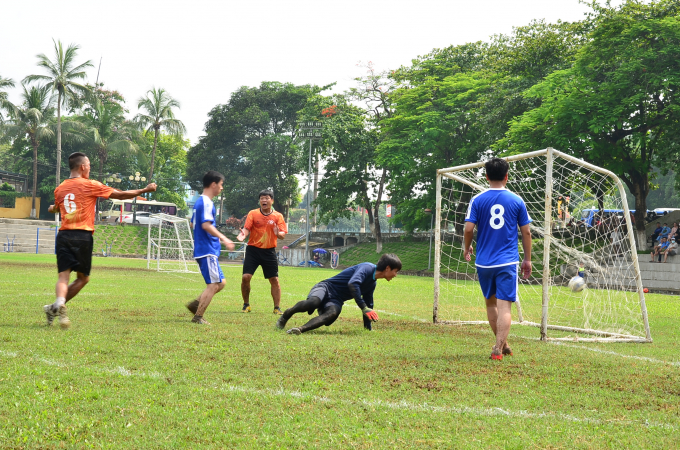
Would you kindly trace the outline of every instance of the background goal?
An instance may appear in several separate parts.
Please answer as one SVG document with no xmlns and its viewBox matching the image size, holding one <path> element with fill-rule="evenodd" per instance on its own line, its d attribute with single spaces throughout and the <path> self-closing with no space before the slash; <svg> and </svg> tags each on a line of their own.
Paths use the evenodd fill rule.
<svg viewBox="0 0 680 450">
<path fill-rule="evenodd" d="M 150 218 L 148 232 L 147 257 L 147 268 L 163 272 L 198 273 L 200 269 L 193 258 L 193 237 L 189 220 L 165 214 L 152 214 Z"/>
<path fill-rule="evenodd" d="M 649 342 L 651 339 L 634 237 L 632 220 L 621 181 L 611 172 L 555 150 L 549 149 L 504 158 L 510 163 L 508 189 L 523 198 L 532 219 L 532 276 L 527 280 L 519 279 L 519 299 L 513 308 L 513 318 L 521 324 L 539 327 L 542 339 L 554 339 Z M 477 279 L 474 262 L 465 262 L 462 249 L 464 218 L 471 198 L 489 187 L 483 167 L 484 162 L 437 170 L 437 194 L 435 248 L 435 285 L 433 315 L 435 323 L 469 324 L 487 323 L 485 305 Z M 578 273 L 580 265 L 583 269 L 588 287 L 577 294 L 567 288 L 568 281 Z M 518 229 L 518 247 L 522 258 L 521 242 Z"/>
</svg>

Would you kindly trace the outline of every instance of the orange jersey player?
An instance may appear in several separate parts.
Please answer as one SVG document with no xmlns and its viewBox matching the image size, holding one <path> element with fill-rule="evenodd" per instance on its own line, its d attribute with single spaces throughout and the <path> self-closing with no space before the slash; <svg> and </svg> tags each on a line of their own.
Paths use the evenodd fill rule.
<svg viewBox="0 0 680 450">
<path fill-rule="evenodd" d="M 248 213 L 244 227 L 236 238 L 243 242 L 246 236 L 250 235 L 245 254 L 241 287 L 244 304 L 242 310 L 244 312 L 250 312 L 251 308 L 249 304 L 250 280 L 258 267 L 262 266 L 264 277 L 270 281 L 274 308 L 273 313 L 279 315 L 283 314 L 280 308 L 281 291 L 278 279 L 278 262 L 276 253 L 277 239 L 286 236 L 287 228 L 283 216 L 273 209 L 274 193 L 270 190 L 264 190 L 259 193 L 260 208 L 252 210 Z"/>
<path fill-rule="evenodd" d="M 58 272 L 58 280 L 56 286 L 56 302 L 43 307 L 47 320 L 47 326 L 52 325 L 54 319 L 58 314 L 60 326 L 65 329 L 71 325 L 67 316 L 65 303 L 74 297 L 88 283 L 91 267 L 96 201 L 98 197 L 117 199 L 130 199 L 147 192 L 156 191 L 156 184 L 152 183 L 142 190 L 118 191 L 97 181 L 89 179 L 90 169 L 90 161 L 85 154 L 77 152 L 69 155 L 70 178 L 61 183 L 54 191 L 55 203 L 48 208 L 49 213 L 61 213 L 62 223 L 56 239 L 56 248 Z M 69 285 L 71 271 L 76 271 L 78 277 Z"/>
</svg>

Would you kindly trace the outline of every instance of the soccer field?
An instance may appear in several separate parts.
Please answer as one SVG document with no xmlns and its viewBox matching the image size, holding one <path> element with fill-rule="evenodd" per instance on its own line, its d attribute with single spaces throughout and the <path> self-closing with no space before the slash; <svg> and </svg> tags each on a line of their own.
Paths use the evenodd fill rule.
<svg viewBox="0 0 680 450">
<path fill-rule="evenodd" d="M 276 330 L 268 284 L 257 270 L 251 295 L 252 314 L 241 314 L 240 266 L 223 266 L 228 286 L 214 299 L 205 316 L 212 326 L 193 325 L 183 304 L 196 297 L 205 286 L 200 274 L 162 274 L 146 270 L 146 261 L 95 257 L 90 284 L 69 304 L 70 330 L 45 327 L 42 306 L 53 301 L 57 268 L 52 255 L 1 254 L 0 269 L 0 449 L 65 448 L 519 448 L 678 448 L 680 444 L 680 301 L 676 296 L 647 295 L 653 344 L 540 343 L 538 328 L 513 326 L 509 340 L 516 355 L 500 362 L 487 359 L 494 340 L 488 326 L 452 326 L 431 324 L 433 278 L 400 276 L 388 283 L 379 279 L 374 304 L 381 317 L 371 333 L 363 331 L 360 311 L 349 301 L 336 324 L 298 337 Z M 304 299 L 312 284 L 337 272 L 329 270 L 281 267 L 282 308 Z M 297 315 L 288 324 L 301 325 L 309 316 Z"/>
</svg>

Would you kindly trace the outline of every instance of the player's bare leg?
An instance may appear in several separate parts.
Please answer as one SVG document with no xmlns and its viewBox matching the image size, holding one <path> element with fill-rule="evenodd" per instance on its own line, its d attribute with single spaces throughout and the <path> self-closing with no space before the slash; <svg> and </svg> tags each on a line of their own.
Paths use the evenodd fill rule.
<svg viewBox="0 0 680 450">
<path fill-rule="evenodd" d="M 224 288 L 226 284 L 225 280 L 220 281 L 222 282 L 208 284 L 202 294 L 201 294 L 198 307 L 192 322 L 204 324 L 208 324 L 208 322 L 203 319 L 203 316 L 214 296 Z"/>
<path fill-rule="evenodd" d="M 89 276 L 77 271 L 77 276 L 75 280 L 69 284 L 71 270 L 67 270 L 59 273 L 58 278 L 55 288 L 56 300 L 54 304 L 50 305 L 45 305 L 44 309 L 47 317 L 48 326 L 50 325 L 57 314 L 59 315 L 59 323 L 62 328 L 68 328 L 70 325 L 70 321 L 67 316 L 65 303 L 75 297 L 89 281 Z"/>
<path fill-rule="evenodd" d="M 241 291 L 244 305 L 243 308 L 243 312 L 250 312 L 249 300 L 249 296 L 251 291 L 251 287 L 250 283 L 252 278 L 252 274 L 243 274 L 242 276 Z"/>
<path fill-rule="evenodd" d="M 497 303 L 497 313 L 498 315 L 496 329 L 496 343 L 492 355 L 501 355 L 501 358 L 493 358 L 496 359 L 502 359 L 502 355 L 507 345 L 507 339 L 510 329 L 512 320 L 511 311 L 512 302 L 500 299 Z"/>
<path fill-rule="evenodd" d="M 275 310 L 275 314 L 278 310 L 281 315 L 282 313 L 280 310 L 281 290 L 279 282 L 278 277 L 273 277 L 268 279 L 271 285 L 271 293 L 274 305 Z"/>
<path fill-rule="evenodd" d="M 496 296 L 495 295 L 490 298 L 486 299 L 487 317 L 491 328 L 495 336 L 498 337 L 498 321 L 499 315 Z M 502 355 L 512 355 L 512 351 L 507 341 L 507 333 L 505 339 L 505 343 L 502 349 Z M 511 303 L 509 302 L 501 301 L 504 303 Z"/>
<path fill-rule="evenodd" d="M 69 284 L 67 288 L 67 292 L 65 298 L 65 302 L 67 302 L 77 295 L 85 286 L 89 281 L 89 276 L 86 275 L 80 272 L 77 272 L 77 277 L 73 282 Z"/>
</svg>

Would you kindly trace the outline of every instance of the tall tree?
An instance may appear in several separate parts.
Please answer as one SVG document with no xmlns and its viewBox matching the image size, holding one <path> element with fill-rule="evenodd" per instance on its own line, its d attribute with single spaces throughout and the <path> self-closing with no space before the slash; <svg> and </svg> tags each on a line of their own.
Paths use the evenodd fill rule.
<svg viewBox="0 0 680 450">
<path fill-rule="evenodd" d="M 146 129 L 147 133 L 153 131 L 154 135 L 154 144 L 152 152 L 148 180 L 152 182 L 154 173 L 154 166 L 159 134 L 162 128 L 166 133 L 173 135 L 181 136 L 186 132 L 186 128 L 182 122 L 175 118 L 173 108 L 180 109 L 180 103 L 174 99 L 162 88 L 153 88 L 147 92 L 147 97 L 141 97 L 138 102 L 138 108 L 147 112 L 138 114 L 133 120 L 139 124 L 140 128 Z"/>
<path fill-rule="evenodd" d="M 680 5 L 677 1 L 661 0 L 645 4 L 635 1 L 628 1 L 617 7 L 593 5 L 595 10 L 590 40 L 578 54 L 573 67 L 553 73 L 542 82 L 529 90 L 526 95 L 540 100 L 540 106 L 515 119 L 506 137 L 496 148 L 518 152 L 550 146 L 569 152 L 588 161 L 609 169 L 618 175 L 635 196 L 635 220 L 639 249 L 646 248 L 645 222 L 652 164 L 657 160 L 677 160 L 680 155 L 676 137 L 680 135 Z"/>
<path fill-rule="evenodd" d="M 311 95 L 324 89 L 311 85 L 296 86 L 290 83 L 264 82 L 258 87 L 243 86 L 233 93 L 227 104 L 217 106 L 210 111 L 208 121 L 205 126 L 205 134 L 188 153 L 187 175 L 189 184 L 196 189 L 200 189 L 200 180 L 206 171 L 211 169 L 221 171 L 226 176 L 224 192 L 225 209 L 240 216 L 257 205 L 257 192 L 265 188 L 273 188 L 275 196 L 274 208 L 286 215 L 287 199 L 296 204 L 298 199 L 298 184 L 296 174 L 301 172 L 306 166 L 305 152 L 297 139 L 298 112 L 303 108 Z"/>
<path fill-rule="evenodd" d="M 37 218 L 35 204 L 38 181 L 38 147 L 43 139 L 50 139 L 54 137 L 54 132 L 52 128 L 54 115 L 54 97 L 51 92 L 52 88 L 48 85 L 39 87 L 34 86 L 29 89 L 23 84 L 22 101 L 21 105 L 15 108 L 14 114 L 6 128 L 7 135 L 17 138 L 27 137 L 33 150 L 33 177 L 31 218 Z"/>
<path fill-rule="evenodd" d="M 94 67 L 89 60 L 79 65 L 75 63 L 77 52 L 81 47 L 71 43 L 65 51 L 61 42 L 53 40 L 55 53 L 53 61 L 43 54 L 37 55 L 38 61 L 38 66 L 45 69 L 48 75 L 30 75 L 24 79 L 24 82 L 45 81 L 57 95 L 57 149 L 56 186 L 60 184 L 61 180 L 60 176 L 61 162 L 62 132 L 61 107 L 66 105 L 71 101 L 77 101 L 79 94 L 85 94 L 89 92 L 88 88 L 76 81 L 86 78 L 85 68 Z"/>
<path fill-rule="evenodd" d="M 2 110 L 8 111 L 10 114 L 13 112 L 14 106 L 11 102 L 9 102 L 7 93 L 5 89 L 10 87 L 14 87 L 14 80 L 0 76 L 0 124 L 2 124 L 4 119 L 2 114 Z"/>
<path fill-rule="evenodd" d="M 320 143 L 321 151 L 325 165 L 325 176 L 320 182 L 318 196 L 313 204 L 320 206 L 321 221 L 326 223 L 342 219 L 348 219 L 352 217 L 357 206 L 365 208 L 368 216 L 369 226 L 376 239 L 380 232 L 380 187 L 384 180 L 384 170 L 377 165 L 376 148 L 379 142 L 379 135 L 365 109 L 352 104 L 350 99 L 342 95 L 337 95 L 330 97 L 318 96 L 310 101 L 310 105 L 306 108 L 307 112 L 316 111 L 324 125 L 322 132 L 323 139 Z"/>
<path fill-rule="evenodd" d="M 84 132 L 97 153 L 98 173 L 99 180 L 103 182 L 104 169 L 108 160 L 110 153 L 128 154 L 140 150 L 133 139 L 137 133 L 136 126 L 127 120 L 124 116 L 125 110 L 122 105 L 123 97 L 118 101 L 105 101 L 113 96 L 113 92 L 97 88 L 86 100 L 87 105 L 84 109 L 82 115 L 77 117 L 77 121 L 85 126 Z"/>
</svg>

